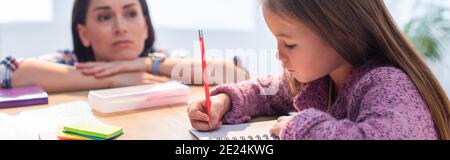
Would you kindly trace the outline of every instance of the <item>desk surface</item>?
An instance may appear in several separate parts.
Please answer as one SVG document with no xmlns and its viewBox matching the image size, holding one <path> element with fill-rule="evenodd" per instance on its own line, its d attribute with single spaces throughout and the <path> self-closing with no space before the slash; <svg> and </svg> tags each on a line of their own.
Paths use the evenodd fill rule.
<svg viewBox="0 0 450 160">
<path fill-rule="evenodd" d="M 174 106 L 169 106 L 153 109 L 149 109 L 111 114 L 105 115 L 92 111 L 97 119 L 105 123 L 113 125 L 124 127 L 125 134 L 118 139 L 124 140 L 191 140 L 196 139 L 188 132 L 192 128 L 187 115 L 187 105 L 176 105 Z M 87 101 L 88 92 L 79 92 L 56 94 L 49 94 L 49 105 L 43 105 L 6 109 L 0 110 L 0 112 L 12 115 L 18 114 L 23 111 L 30 110 L 47 108 L 53 105 L 81 100 Z M 204 92 L 202 87 L 198 86 L 194 86 L 189 88 L 191 89 L 190 100 L 198 100 L 204 98 Z"/>
</svg>

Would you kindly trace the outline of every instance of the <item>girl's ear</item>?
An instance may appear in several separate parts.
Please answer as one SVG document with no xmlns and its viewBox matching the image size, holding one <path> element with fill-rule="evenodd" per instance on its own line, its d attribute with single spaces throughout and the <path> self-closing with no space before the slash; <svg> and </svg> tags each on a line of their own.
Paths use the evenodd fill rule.
<svg viewBox="0 0 450 160">
<path fill-rule="evenodd" d="M 89 48 L 91 44 L 90 45 L 90 41 L 87 35 L 87 30 L 85 26 L 80 24 L 77 25 L 77 30 L 81 41 L 84 47 Z"/>
</svg>

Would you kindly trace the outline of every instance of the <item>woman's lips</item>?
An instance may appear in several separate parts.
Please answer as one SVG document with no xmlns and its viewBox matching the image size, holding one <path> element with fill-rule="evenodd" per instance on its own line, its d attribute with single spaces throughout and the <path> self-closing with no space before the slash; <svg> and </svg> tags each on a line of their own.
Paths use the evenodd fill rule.
<svg viewBox="0 0 450 160">
<path fill-rule="evenodd" d="M 119 48 L 125 48 L 131 46 L 131 45 L 133 42 L 129 40 L 119 40 L 121 41 L 117 41 L 113 43 L 113 46 Z"/>
</svg>

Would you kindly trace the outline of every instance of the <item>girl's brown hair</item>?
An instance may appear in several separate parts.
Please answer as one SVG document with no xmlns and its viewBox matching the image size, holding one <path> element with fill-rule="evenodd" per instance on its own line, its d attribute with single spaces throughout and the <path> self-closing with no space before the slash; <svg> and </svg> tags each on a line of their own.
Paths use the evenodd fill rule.
<svg viewBox="0 0 450 160">
<path fill-rule="evenodd" d="M 332 47 L 347 61 L 355 67 L 361 66 L 370 59 L 376 56 L 385 60 L 389 63 L 397 66 L 407 73 L 415 85 L 427 104 L 430 110 L 440 139 L 450 140 L 450 114 L 449 99 L 437 80 L 421 57 L 416 49 L 403 34 L 397 26 L 385 5 L 383 0 L 345 0 L 341 1 L 333 0 L 263 0 L 263 5 L 281 16 L 303 23 L 314 31 L 327 43 Z M 299 87 L 297 82 L 292 81 L 290 85 L 295 88 Z"/>
</svg>

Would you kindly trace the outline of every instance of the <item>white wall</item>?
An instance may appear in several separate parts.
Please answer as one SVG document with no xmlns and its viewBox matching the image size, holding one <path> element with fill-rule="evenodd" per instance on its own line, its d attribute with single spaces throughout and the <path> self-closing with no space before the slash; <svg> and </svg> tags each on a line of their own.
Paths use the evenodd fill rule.
<svg viewBox="0 0 450 160">
<path fill-rule="evenodd" d="M 54 20 L 49 22 L 32 22 L 0 23 L 0 54 L 4 56 L 9 55 L 13 55 L 17 57 L 35 57 L 44 53 L 54 52 L 61 49 L 72 48 L 71 42 L 70 23 L 72 0 L 54 0 L 53 11 L 55 14 L 53 17 Z"/>
</svg>

